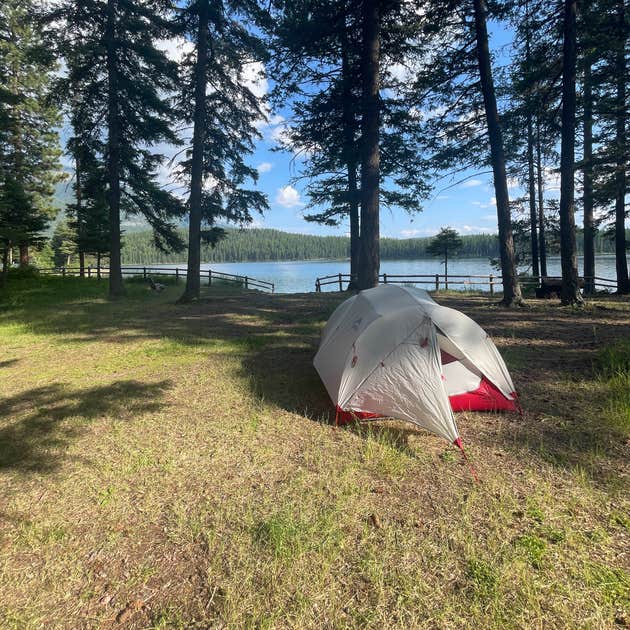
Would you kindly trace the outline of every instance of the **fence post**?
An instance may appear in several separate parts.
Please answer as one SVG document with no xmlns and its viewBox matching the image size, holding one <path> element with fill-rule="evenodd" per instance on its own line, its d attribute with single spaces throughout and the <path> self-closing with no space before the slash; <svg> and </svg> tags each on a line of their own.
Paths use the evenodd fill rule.
<svg viewBox="0 0 630 630">
<path fill-rule="evenodd" d="M 66 276 L 66 268 L 64 267 L 62 267 L 62 277 L 65 278 Z"/>
<path fill-rule="evenodd" d="M 90 264 L 87 269 L 88 274 L 88 278 L 92 278 L 91 277 L 92 268 Z"/>
<path fill-rule="evenodd" d="M 212 271 L 210 268 L 208 271 L 208 285 L 211 286 L 212 282 Z"/>
<path fill-rule="evenodd" d="M 147 271 L 146 267 L 143 267 L 143 279 L 146 280 L 147 278 Z"/>
<path fill-rule="evenodd" d="M 383 275 L 384 284 L 387 284 L 387 275 L 385 272 Z"/>
<path fill-rule="evenodd" d="M 176 285 L 179 281 L 179 268 L 176 267 L 175 270 L 175 275 Z"/>
<path fill-rule="evenodd" d="M 343 291 L 342 276 L 341 272 L 340 274 L 339 272 L 339 290 L 340 292 Z"/>
<path fill-rule="evenodd" d="M 439 274 L 435 274 L 435 290 L 438 291 L 439 291 Z"/>
<path fill-rule="evenodd" d="M 448 276 L 449 275 L 445 274 L 445 290 L 449 291 L 448 290 Z"/>
<path fill-rule="evenodd" d="M 248 280 L 249 280 L 247 276 L 245 276 L 245 289 L 248 289 Z"/>
<path fill-rule="evenodd" d="M 494 276 L 491 274 L 490 273 L 489 279 L 490 291 L 490 295 L 493 296 L 494 294 Z"/>
<path fill-rule="evenodd" d="M 319 278 L 317 278 L 316 281 L 316 292 L 321 292 L 321 287 Z"/>
</svg>

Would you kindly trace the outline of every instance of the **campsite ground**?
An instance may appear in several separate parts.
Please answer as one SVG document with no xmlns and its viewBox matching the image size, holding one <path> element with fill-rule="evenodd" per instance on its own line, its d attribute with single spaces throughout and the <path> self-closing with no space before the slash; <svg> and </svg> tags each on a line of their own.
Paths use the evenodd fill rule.
<svg viewBox="0 0 630 630">
<path fill-rule="evenodd" d="M 580 312 L 537 301 L 527 310 L 501 311 L 483 297 L 440 296 L 439 300 L 472 316 L 493 336 L 521 393 L 525 415 L 458 414 L 459 428 L 482 481 L 475 485 L 456 450 L 440 439 L 407 427 L 384 423 L 334 429 L 327 397 L 311 363 L 321 326 L 343 296 L 339 294 L 272 296 L 217 289 L 195 305 L 173 305 L 180 286 L 158 295 L 131 284 L 126 299 L 109 304 L 98 281 L 26 279 L 0 300 L 0 627 L 316 627 L 541 628 L 630 626 L 630 502 L 628 494 L 630 410 L 630 302 L 600 297 Z"/>
</svg>

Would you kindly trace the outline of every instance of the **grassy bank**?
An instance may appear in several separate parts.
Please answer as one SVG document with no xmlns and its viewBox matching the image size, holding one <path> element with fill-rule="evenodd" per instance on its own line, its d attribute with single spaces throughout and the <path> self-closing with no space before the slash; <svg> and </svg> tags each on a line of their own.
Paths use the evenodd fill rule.
<svg viewBox="0 0 630 630">
<path fill-rule="evenodd" d="M 0 628 L 132 627 L 136 628 L 251 627 L 604 628 L 630 624 L 628 456 L 630 421 L 628 347 L 630 303 L 612 298 L 599 300 L 580 313 L 540 302 L 525 311 L 504 312 L 482 297 L 443 296 L 440 301 L 468 312 L 494 337 L 521 392 L 525 415 L 458 414 L 458 426 L 483 483 L 474 485 L 457 452 L 444 441 L 408 427 L 381 423 L 334 430 L 328 398 L 311 364 L 321 327 L 343 296 L 332 294 L 274 296 L 215 289 L 196 305 L 174 305 L 181 285 L 154 295 L 143 284 L 130 283 L 125 300 L 107 303 L 104 283 L 75 279 L 22 280 L 0 299 Z"/>
</svg>

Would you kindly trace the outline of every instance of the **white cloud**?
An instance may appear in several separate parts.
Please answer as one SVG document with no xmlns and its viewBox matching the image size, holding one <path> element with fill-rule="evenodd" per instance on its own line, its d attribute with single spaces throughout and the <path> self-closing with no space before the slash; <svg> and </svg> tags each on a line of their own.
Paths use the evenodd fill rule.
<svg viewBox="0 0 630 630">
<path fill-rule="evenodd" d="M 421 231 L 417 229 L 405 229 L 400 231 L 400 234 L 405 237 L 412 237 L 417 235 L 421 233 Z"/>
<path fill-rule="evenodd" d="M 472 234 L 487 233 L 495 233 L 496 229 L 492 227 L 485 226 L 469 225 L 462 225 L 460 228 L 454 228 L 464 233 Z"/>
<path fill-rule="evenodd" d="M 161 39 L 156 42 L 156 47 L 165 53 L 170 60 L 179 63 L 181 63 L 186 55 L 190 53 L 194 50 L 194 45 L 191 41 L 187 40 L 183 37 L 174 37 L 167 39 Z"/>
<path fill-rule="evenodd" d="M 269 89 L 268 80 L 266 76 L 264 64 L 261 62 L 257 61 L 246 64 L 243 69 L 242 80 L 243 84 L 258 98 L 262 98 L 268 93 Z"/>
<path fill-rule="evenodd" d="M 282 207 L 289 208 L 297 207 L 303 205 L 300 198 L 300 193 L 295 188 L 290 185 L 287 185 L 277 190 L 277 193 L 275 198 L 275 202 Z"/>
<path fill-rule="evenodd" d="M 256 168 L 259 173 L 266 173 L 270 171 L 273 167 L 273 164 L 269 162 L 263 162 L 256 166 Z"/>
<path fill-rule="evenodd" d="M 484 184 L 485 183 L 481 180 L 477 179 L 469 179 L 462 183 L 461 186 L 463 188 L 467 188 L 480 186 Z"/>
</svg>

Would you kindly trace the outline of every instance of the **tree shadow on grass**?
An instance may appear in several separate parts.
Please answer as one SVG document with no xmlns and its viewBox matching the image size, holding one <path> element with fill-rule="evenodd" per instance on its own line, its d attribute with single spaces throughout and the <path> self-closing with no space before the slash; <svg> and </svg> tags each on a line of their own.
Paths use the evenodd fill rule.
<svg viewBox="0 0 630 630">
<path fill-rule="evenodd" d="M 169 287 L 169 295 L 136 296 L 115 304 L 66 302 L 52 308 L 24 309 L 20 315 L 33 332 L 58 335 L 78 343 L 93 341 L 123 343 L 137 339 L 166 339 L 190 346 L 210 341 L 228 342 L 231 356 L 236 352 L 241 359 L 241 374 L 255 395 L 290 412 L 300 414 L 320 422 L 334 423 L 334 408 L 312 364 L 322 326 L 339 303 L 347 298 L 347 294 L 297 294 L 289 295 L 235 294 L 207 295 L 197 303 L 182 305 L 171 304 L 180 292 Z M 539 305 L 527 310 L 497 309 L 485 298 L 439 297 L 437 301 L 467 313 L 495 338 L 500 351 L 504 353 L 518 389 L 522 389 L 526 416 L 508 415 L 496 421 L 483 414 L 470 414 L 469 418 L 457 418 L 460 428 L 480 445 L 519 451 L 522 456 L 565 466 L 567 462 L 592 462 L 595 457 L 617 463 L 623 455 L 612 433 L 602 426 L 600 433 L 584 426 L 583 419 L 574 405 L 569 408 L 570 392 L 564 385 L 554 393 L 553 386 L 560 382 L 593 380 L 592 360 L 600 344 L 611 343 L 620 335 L 628 335 L 628 313 L 611 311 L 604 317 L 594 309 L 581 312 Z M 593 391 L 589 406 L 603 408 L 606 395 Z M 544 414 L 555 416 L 547 425 L 541 419 Z"/>
<path fill-rule="evenodd" d="M 164 393 L 171 385 L 170 380 L 154 383 L 142 383 L 132 379 L 86 389 L 71 389 L 62 383 L 57 383 L 32 389 L 0 401 L 0 470 L 15 470 L 23 472 L 52 472 L 62 463 L 67 448 L 72 441 L 77 439 L 87 430 L 89 423 L 103 416 L 108 416 L 123 420 L 131 420 L 136 415 L 159 410 L 164 404 L 162 398 Z"/>
</svg>

